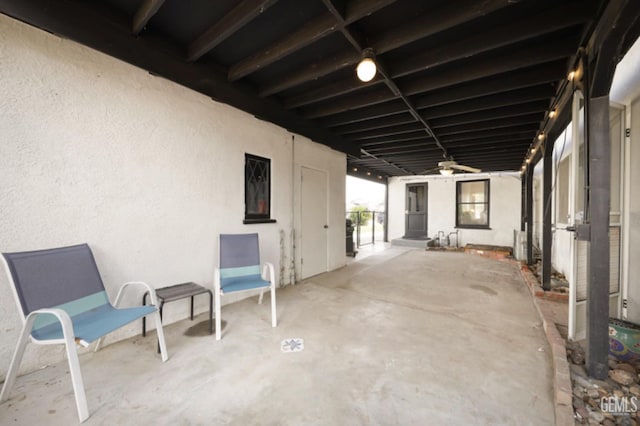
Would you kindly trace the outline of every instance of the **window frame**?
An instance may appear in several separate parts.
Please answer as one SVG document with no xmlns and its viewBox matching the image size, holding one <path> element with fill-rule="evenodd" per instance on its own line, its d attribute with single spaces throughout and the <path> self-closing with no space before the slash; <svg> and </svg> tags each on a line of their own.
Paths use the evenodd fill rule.
<svg viewBox="0 0 640 426">
<path fill-rule="evenodd" d="M 465 229 L 490 229 L 490 179 L 476 179 L 472 180 L 462 180 L 456 181 L 456 216 L 455 220 L 456 224 L 456 228 Z M 459 218 L 460 212 L 460 207 L 462 204 L 485 205 L 486 207 L 486 224 L 480 224 L 476 225 L 472 224 L 460 224 Z M 485 202 L 464 202 L 460 202 L 462 186 L 466 183 L 474 183 L 477 182 L 484 182 Z"/>
<path fill-rule="evenodd" d="M 247 153 L 245 153 L 244 176 L 244 217 L 243 224 L 270 223 L 276 222 L 277 221 L 271 218 L 271 159 Z M 267 181 L 266 190 L 266 213 L 261 213 L 249 212 L 249 190 L 248 186 L 250 182 L 249 166 L 250 161 L 257 162 L 263 162 L 266 167 L 266 177 Z"/>
</svg>

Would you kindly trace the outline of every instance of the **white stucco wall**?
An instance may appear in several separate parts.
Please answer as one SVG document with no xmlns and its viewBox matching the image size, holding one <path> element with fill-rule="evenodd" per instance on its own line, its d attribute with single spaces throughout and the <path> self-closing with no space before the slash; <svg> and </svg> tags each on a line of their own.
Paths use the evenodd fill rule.
<svg viewBox="0 0 640 426">
<path fill-rule="evenodd" d="M 138 279 L 159 287 L 190 280 L 211 287 L 217 256 L 217 234 L 222 233 L 260 232 L 262 260 L 275 263 L 278 283 L 289 284 L 292 272 L 295 173 L 293 163 L 321 168 L 330 176 L 329 202 L 333 226 L 328 238 L 330 270 L 344 264 L 344 209 L 345 155 L 296 135 L 295 150 L 290 132 L 115 59 L 0 15 L 0 183 L 0 252 L 39 249 L 86 242 L 91 245 L 108 292 L 112 298 L 122 282 Z M 244 226 L 244 153 L 249 153 L 270 158 L 272 167 L 271 214 L 277 223 Z M 21 323 L 4 271 L 0 275 L 0 380 L 4 377 Z M 22 371 L 62 360 L 62 348 L 42 347 L 28 350 Z M 187 301 L 166 305 L 165 324 L 188 316 Z M 106 343 L 140 333 L 139 323 L 112 334 Z M 204 311 L 209 302 L 203 297 L 198 299 L 197 312 Z M 127 303 L 139 303 L 141 292 L 129 297 Z M 227 303 L 236 299 L 225 297 Z"/>
<path fill-rule="evenodd" d="M 435 237 L 440 230 L 448 234 L 455 231 L 456 187 L 456 180 L 466 180 L 490 178 L 490 230 L 468 229 L 459 229 L 459 241 L 460 245 L 471 244 L 486 244 L 513 247 L 514 230 L 520 230 L 521 184 L 519 173 L 499 173 L 483 174 L 444 176 L 433 176 L 397 177 L 389 179 L 389 239 L 400 238 L 405 234 L 405 191 L 407 183 L 428 182 L 428 236 Z"/>
</svg>

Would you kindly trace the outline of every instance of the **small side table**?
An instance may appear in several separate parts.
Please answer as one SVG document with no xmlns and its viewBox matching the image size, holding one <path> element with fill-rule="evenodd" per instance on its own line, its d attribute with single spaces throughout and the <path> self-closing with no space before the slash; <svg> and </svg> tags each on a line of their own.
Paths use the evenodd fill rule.
<svg viewBox="0 0 640 426">
<path fill-rule="evenodd" d="M 160 317 L 162 320 L 163 307 L 164 303 L 191 297 L 191 304 L 190 317 L 192 321 L 194 317 L 194 296 L 205 293 L 209 293 L 209 331 L 211 335 L 213 332 L 212 312 L 213 302 L 213 296 L 212 291 L 202 286 L 192 282 L 187 282 L 166 287 L 155 289 L 156 295 L 159 301 L 159 311 Z M 146 317 L 142 317 L 142 333 L 143 337 L 146 336 Z M 145 292 L 141 303 L 146 306 L 146 300 L 149 293 Z"/>
</svg>

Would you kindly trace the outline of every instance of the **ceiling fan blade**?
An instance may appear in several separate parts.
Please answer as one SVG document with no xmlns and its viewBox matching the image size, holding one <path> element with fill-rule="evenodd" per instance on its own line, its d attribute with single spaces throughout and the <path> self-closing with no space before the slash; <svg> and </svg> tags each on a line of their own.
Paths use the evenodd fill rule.
<svg viewBox="0 0 640 426">
<path fill-rule="evenodd" d="M 472 173 L 479 173 L 483 170 L 476 168 L 473 167 L 462 165 L 455 164 L 457 165 L 452 165 L 449 167 L 456 169 Z"/>
<path fill-rule="evenodd" d="M 424 170 L 419 173 L 421 175 L 428 174 L 432 172 L 439 171 L 440 169 L 440 167 L 435 167 L 433 168 Z"/>
</svg>

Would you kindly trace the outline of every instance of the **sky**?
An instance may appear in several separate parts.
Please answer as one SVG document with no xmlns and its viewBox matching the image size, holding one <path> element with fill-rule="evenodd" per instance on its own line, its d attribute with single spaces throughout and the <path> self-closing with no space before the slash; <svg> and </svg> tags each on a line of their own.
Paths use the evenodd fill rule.
<svg viewBox="0 0 640 426">
<path fill-rule="evenodd" d="M 357 178 L 350 176 L 346 176 L 346 206 L 349 208 L 356 204 L 360 205 L 364 205 L 371 209 L 378 210 L 384 210 L 385 190 L 385 185 L 372 182 L 367 180 Z"/>
</svg>

